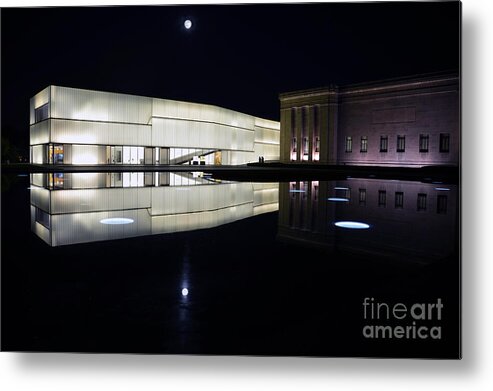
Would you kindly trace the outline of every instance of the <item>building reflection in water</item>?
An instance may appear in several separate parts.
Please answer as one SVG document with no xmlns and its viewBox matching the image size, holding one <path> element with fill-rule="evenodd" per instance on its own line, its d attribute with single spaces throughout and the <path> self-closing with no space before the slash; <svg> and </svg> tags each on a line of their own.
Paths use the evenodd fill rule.
<svg viewBox="0 0 493 391">
<path fill-rule="evenodd" d="M 457 244 L 458 202 L 456 185 L 389 180 L 348 178 L 342 181 L 306 181 L 281 183 L 279 191 L 279 213 L 278 236 L 280 240 L 301 245 L 321 247 L 329 251 L 335 251 L 365 254 L 384 258 L 388 257 L 426 261 L 446 257 L 458 252 Z"/>
<path fill-rule="evenodd" d="M 65 173 L 31 174 L 30 198 L 31 206 L 31 228 L 34 233 L 51 246 L 57 246 L 97 241 L 119 239 L 145 235 L 151 235 L 210 228 L 260 214 L 278 210 L 278 183 L 244 183 L 217 181 L 202 173 L 138 172 L 134 173 Z M 181 293 L 185 299 L 189 289 L 184 286 Z"/>
</svg>

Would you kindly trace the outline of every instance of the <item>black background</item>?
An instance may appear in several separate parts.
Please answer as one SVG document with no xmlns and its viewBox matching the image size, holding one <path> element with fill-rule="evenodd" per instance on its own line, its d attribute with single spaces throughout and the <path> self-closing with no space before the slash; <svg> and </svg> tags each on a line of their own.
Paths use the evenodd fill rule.
<svg viewBox="0 0 493 391">
<path fill-rule="evenodd" d="M 337 84 L 344 84 L 424 73 L 459 69 L 460 4 L 456 2 L 412 3 L 392 3 L 236 5 L 42 8 L 2 9 L 1 31 L 2 57 L 2 136 L 15 145 L 28 150 L 29 98 L 50 84 L 212 104 L 275 120 L 279 119 L 278 93 L 295 90 Z M 193 23 L 192 29 L 186 30 L 182 24 L 188 17 Z"/>
</svg>

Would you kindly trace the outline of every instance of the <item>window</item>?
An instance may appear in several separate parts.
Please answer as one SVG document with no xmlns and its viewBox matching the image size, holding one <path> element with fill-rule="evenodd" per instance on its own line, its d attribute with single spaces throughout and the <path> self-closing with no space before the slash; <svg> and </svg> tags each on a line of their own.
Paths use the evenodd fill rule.
<svg viewBox="0 0 493 391">
<path fill-rule="evenodd" d="M 420 134 L 419 143 L 419 152 L 428 152 L 429 148 L 429 137 L 428 135 Z"/>
<path fill-rule="evenodd" d="M 388 137 L 386 136 L 381 136 L 380 139 L 380 152 L 387 152 L 388 150 Z"/>
<path fill-rule="evenodd" d="M 303 200 L 307 200 L 308 184 L 307 180 L 302 182 L 300 182 L 300 189 L 302 190 L 301 195 L 301 199 Z"/>
<path fill-rule="evenodd" d="M 445 195 L 439 195 L 437 198 L 437 213 L 440 214 L 446 214 L 447 212 L 447 196 Z"/>
<path fill-rule="evenodd" d="M 352 138 L 351 136 L 347 136 L 345 142 L 345 152 L 352 152 Z"/>
<path fill-rule="evenodd" d="M 315 152 L 319 152 L 320 148 L 320 139 L 321 138 L 317 137 L 315 139 Z"/>
<path fill-rule="evenodd" d="M 53 150 L 53 163 L 56 164 L 62 164 L 64 160 L 64 145 L 54 145 Z"/>
<path fill-rule="evenodd" d="M 296 152 L 297 151 L 296 148 L 297 142 L 296 137 L 293 137 L 292 140 L 292 147 L 291 145 L 292 152 Z"/>
<path fill-rule="evenodd" d="M 441 133 L 440 136 L 440 141 L 439 148 L 440 152 L 449 152 L 450 144 L 450 135 L 445 133 Z"/>
<path fill-rule="evenodd" d="M 366 205 L 366 189 L 359 189 L 359 204 L 362 205 Z"/>
<path fill-rule="evenodd" d="M 397 152 L 405 152 L 405 136 L 397 136 Z"/>
<path fill-rule="evenodd" d="M 378 195 L 378 206 L 386 207 L 386 191 L 384 190 L 379 190 Z"/>
<path fill-rule="evenodd" d="M 53 176 L 53 186 L 54 188 L 63 189 L 64 185 L 64 173 L 54 173 Z"/>
<path fill-rule="evenodd" d="M 362 136 L 361 139 L 361 145 L 360 152 L 362 153 L 366 153 L 368 148 L 368 140 L 367 136 Z"/>
<path fill-rule="evenodd" d="M 304 155 L 308 155 L 309 151 L 309 142 L 307 137 L 304 137 L 303 140 L 303 153 Z"/>
<path fill-rule="evenodd" d="M 395 192 L 395 208 L 403 208 L 403 192 Z"/>
<path fill-rule="evenodd" d="M 35 109 L 35 122 L 39 122 L 48 118 L 49 116 L 49 104 L 47 103 Z"/>
<path fill-rule="evenodd" d="M 417 211 L 425 211 L 427 207 L 427 195 L 423 193 L 419 193 L 417 199 Z"/>
<path fill-rule="evenodd" d="M 37 222 L 49 229 L 50 227 L 50 215 L 41 209 L 36 207 L 35 212 L 35 218 L 36 222 Z"/>
</svg>

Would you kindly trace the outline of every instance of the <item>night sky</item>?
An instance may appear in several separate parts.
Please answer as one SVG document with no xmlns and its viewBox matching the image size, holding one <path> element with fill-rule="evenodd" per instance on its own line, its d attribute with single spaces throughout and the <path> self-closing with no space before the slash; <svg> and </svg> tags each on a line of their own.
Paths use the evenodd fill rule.
<svg viewBox="0 0 493 391">
<path fill-rule="evenodd" d="M 326 86 L 332 83 L 340 85 L 415 74 L 459 69 L 460 6 L 458 2 L 410 3 L 263 5 L 167 6 L 127 7 L 1 9 L 2 137 L 27 150 L 29 139 L 29 98 L 50 84 L 212 104 L 279 121 L 279 93 L 300 89 Z M 194 24 L 189 31 L 182 25 L 187 18 Z"/>
</svg>

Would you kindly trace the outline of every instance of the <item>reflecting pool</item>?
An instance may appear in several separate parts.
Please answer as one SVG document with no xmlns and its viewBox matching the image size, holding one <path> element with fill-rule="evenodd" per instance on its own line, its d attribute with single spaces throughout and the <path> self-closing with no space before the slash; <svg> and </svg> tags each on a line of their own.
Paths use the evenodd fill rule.
<svg viewBox="0 0 493 391">
<path fill-rule="evenodd" d="M 345 180 L 301 180 L 281 182 L 248 182 L 220 180 L 202 172 L 54 173 L 3 178 L 2 201 L 2 346 L 3 350 L 218 354 L 338 356 L 370 356 L 377 350 L 382 357 L 454 357 L 459 340 L 459 194 L 457 184 L 352 178 Z M 444 304 L 443 339 L 439 341 L 370 341 L 362 338 L 362 301 L 366 296 L 382 302 L 435 302 L 438 297 Z"/>
</svg>

